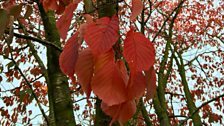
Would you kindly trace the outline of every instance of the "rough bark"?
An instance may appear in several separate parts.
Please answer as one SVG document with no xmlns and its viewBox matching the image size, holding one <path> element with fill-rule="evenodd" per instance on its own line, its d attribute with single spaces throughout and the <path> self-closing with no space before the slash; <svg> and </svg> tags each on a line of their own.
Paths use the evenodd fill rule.
<svg viewBox="0 0 224 126">
<path fill-rule="evenodd" d="M 55 49 L 51 46 L 47 46 L 47 71 L 49 76 L 48 91 L 48 97 L 50 110 L 49 121 L 49 125 L 52 126 L 72 126 L 76 125 L 75 122 L 72 103 L 71 96 L 68 85 L 68 82 L 66 77 L 61 71 L 59 65 L 59 59 L 60 51 Z M 40 3 L 38 3 L 39 8 L 44 27 L 45 32 L 45 36 L 48 41 L 51 42 L 60 47 L 60 37 L 57 30 L 55 20 L 55 16 L 53 11 L 49 11 L 46 13 Z"/>
</svg>

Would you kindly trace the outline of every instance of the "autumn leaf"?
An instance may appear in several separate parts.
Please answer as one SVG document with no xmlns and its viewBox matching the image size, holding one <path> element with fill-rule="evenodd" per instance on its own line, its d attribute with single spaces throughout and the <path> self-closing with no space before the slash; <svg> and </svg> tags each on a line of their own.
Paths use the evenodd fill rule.
<svg viewBox="0 0 224 126">
<path fill-rule="evenodd" d="M 77 61 L 75 69 L 76 69 L 76 73 L 81 86 L 84 92 L 86 93 L 87 97 L 89 97 L 91 92 L 91 86 L 90 84 L 92 79 L 94 68 L 93 70 L 94 66 L 94 60 L 91 50 L 88 48 L 80 52 L 79 57 Z"/>
<path fill-rule="evenodd" d="M 147 70 L 154 64 L 155 60 L 155 52 L 154 48 L 152 44 L 142 33 L 138 32 L 134 32 L 132 28 L 127 34 L 126 38 L 124 41 L 124 56 L 131 68 L 132 67 L 138 71 Z"/>
<path fill-rule="evenodd" d="M 130 18 L 131 21 L 135 20 L 138 15 L 142 12 L 143 8 L 143 4 L 141 0 L 132 0 L 132 7 L 131 8 L 132 12 Z"/>
<path fill-rule="evenodd" d="M 101 103 L 101 107 L 104 112 L 108 115 L 112 117 L 112 120 L 110 124 L 111 126 L 113 122 L 118 121 L 122 123 L 127 121 L 133 116 L 136 111 L 136 105 L 134 101 L 135 100 L 130 100 L 132 101 L 127 101 L 118 105 L 109 106 L 103 102 Z"/>
<path fill-rule="evenodd" d="M 112 18 L 106 17 L 101 18 L 96 21 L 97 22 L 89 23 L 86 29 L 88 31 L 84 36 L 84 38 L 86 42 L 93 52 L 94 54 L 98 54 L 103 53 L 110 50 L 112 47 L 117 41 L 119 37 L 118 33 L 119 27 L 118 17 L 115 14 Z"/>
<path fill-rule="evenodd" d="M 124 63 L 122 60 L 118 60 L 117 63 L 118 66 L 121 72 L 122 79 L 124 80 L 126 86 L 127 88 L 129 78 L 128 73 L 128 72 Z"/>
<path fill-rule="evenodd" d="M 143 95 L 146 88 L 146 84 L 145 77 L 142 72 L 132 72 L 131 70 L 130 76 L 129 83 L 128 81 L 127 91 L 128 99 L 139 98 Z"/>
<path fill-rule="evenodd" d="M 69 29 L 73 15 L 73 11 L 77 8 L 78 3 L 74 2 L 73 2 L 69 4 L 66 8 L 63 14 L 58 20 L 56 24 L 60 34 L 60 37 L 65 40 L 67 36 L 67 33 Z"/>
<path fill-rule="evenodd" d="M 156 75 L 155 71 L 153 67 L 152 66 L 149 70 L 145 71 L 146 85 L 147 92 L 146 95 L 146 99 L 148 100 L 154 97 L 154 96 L 156 92 Z"/>
<path fill-rule="evenodd" d="M 76 33 L 67 41 L 61 54 L 60 53 L 59 61 L 60 67 L 63 73 L 67 75 L 74 81 L 75 66 L 78 58 L 78 52 L 79 46 L 78 42 L 79 38 L 78 36 L 78 32 Z"/>
<path fill-rule="evenodd" d="M 58 9 L 57 0 L 41 0 L 41 2 L 45 10 L 45 11 L 52 10 L 57 10 Z"/>
<path fill-rule="evenodd" d="M 97 57 L 95 65 L 94 74 L 91 85 L 92 88 L 94 93 L 108 105 L 110 106 L 124 102 L 126 99 L 126 95 L 125 84 L 121 76 L 121 73 L 114 61 L 114 54 L 112 50 L 110 50 L 110 51 Z"/>
</svg>

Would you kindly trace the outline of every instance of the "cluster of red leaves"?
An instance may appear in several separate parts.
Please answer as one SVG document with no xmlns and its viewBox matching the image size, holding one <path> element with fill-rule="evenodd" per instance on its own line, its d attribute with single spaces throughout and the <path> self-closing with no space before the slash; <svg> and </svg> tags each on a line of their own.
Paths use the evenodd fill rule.
<svg viewBox="0 0 224 126">
<path fill-rule="evenodd" d="M 118 46 L 123 47 L 123 52 L 121 52 L 122 58 L 115 57 L 115 52 L 112 47 L 118 42 L 120 36 L 119 33 L 119 18 L 115 15 L 111 17 L 104 17 L 93 21 L 90 15 L 85 15 L 87 22 L 81 25 L 80 29 L 67 41 L 59 59 L 61 70 L 72 79 L 73 83 L 75 83 L 74 73 L 76 74 L 79 82 L 83 90 L 89 98 L 92 90 L 102 101 L 101 107 L 104 112 L 112 117 L 112 122 L 117 120 L 120 122 L 124 122 L 132 117 L 136 110 L 136 103 L 138 103 L 138 99 L 143 95 L 146 89 L 148 98 L 152 97 L 155 91 L 155 82 L 156 78 L 154 69 L 152 68 L 155 61 L 155 51 L 152 44 L 142 33 L 134 31 L 134 28 L 130 28 L 130 31 L 126 33 L 126 38 L 123 45 L 121 44 Z M 73 12 L 77 7 L 78 2 L 72 2 L 67 6 L 65 8 L 64 13 L 57 22 L 57 26 L 62 39 L 66 39 L 68 30 L 73 16 Z M 141 13 L 143 6 L 141 0 L 133 0 L 132 14 L 130 18 L 133 21 Z M 52 9 L 57 11 L 61 7 L 55 4 L 56 1 L 49 3 L 49 0 L 44 0 L 43 3 L 45 10 Z M 83 39 L 87 43 L 88 47 L 84 49 L 80 49 Z M 128 66 L 129 72 L 127 69 Z"/>
<path fill-rule="evenodd" d="M 102 110 L 113 118 L 113 121 L 118 120 L 124 122 L 131 118 L 135 112 L 136 108 L 136 101 L 143 95 L 146 87 L 148 90 L 149 97 L 152 97 L 155 87 L 155 73 L 152 67 L 154 63 L 155 59 L 155 52 L 152 44 L 142 33 L 136 32 L 132 29 L 127 33 L 126 38 L 124 42 L 123 57 L 127 61 L 130 71 L 127 71 L 124 60 L 115 58 L 115 53 L 112 49 L 113 45 L 118 41 L 119 37 L 119 22 L 117 16 L 110 17 L 104 17 L 92 22 L 85 24 L 84 32 L 83 36 L 85 40 L 89 47 L 85 49 L 79 51 L 80 45 L 79 40 L 82 39 L 79 34 L 83 34 L 83 33 L 77 32 L 69 39 L 65 46 L 63 51 L 60 56 L 60 64 L 62 71 L 66 74 L 74 81 L 74 73 L 76 73 L 78 80 L 88 97 L 92 91 L 103 101 L 102 106 Z"/>
</svg>

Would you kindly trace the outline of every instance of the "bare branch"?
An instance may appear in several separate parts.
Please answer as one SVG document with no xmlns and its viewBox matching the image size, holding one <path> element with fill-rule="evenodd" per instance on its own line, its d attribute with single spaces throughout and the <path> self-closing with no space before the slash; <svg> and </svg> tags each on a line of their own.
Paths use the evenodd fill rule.
<svg viewBox="0 0 224 126">
<path fill-rule="evenodd" d="M 31 36 L 18 34 L 19 33 L 14 33 L 14 36 L 18 37 L 16 38 L 21 38 L 31 40 L 35 42 L 38 42 L 44 45 L 46 45 L 51 46 L 60 51 L 62 51 L 62 48 L 57 46 L 57 45 L 48 41 L 37 38 Z"/>
</svg>

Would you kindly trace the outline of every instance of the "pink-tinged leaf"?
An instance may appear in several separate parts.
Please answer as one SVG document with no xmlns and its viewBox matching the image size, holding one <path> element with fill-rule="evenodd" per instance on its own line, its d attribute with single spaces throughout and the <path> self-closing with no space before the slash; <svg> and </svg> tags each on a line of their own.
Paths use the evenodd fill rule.
<svg viewBox="0 0 224 126">
<path fill-rule="evenodd" d="M 109 51 L 112 47 L 117 41 L 119 37 L 118 31 L 119 29 L 119 25 L 118 18 L 115 14 L 112 18 L 106 17 L 101 18 L 96 21 L 97 22 L 89 23 L 86 29 L 88 31 L 84 36 L 84 38 L 86 42 L 89 46 L 90 47 L 94 54 L 98 54 L 103 53 Z"/>
<path fill-rule="evenodd" d="M 145 77 L 142 72 L 132 72 L 132 71 L 131 69 L 130 77 L 127 89 L 128 94 L 126 95 L 128 95 L 128 99 L 139 98 L 144 94 L 146 88 L 146 84 Z"/>
<path fill-rule="evenodd" d="M 91 86 L 94 93 L 107 104 L 110 106 L 113 105 L 121 103 L 125 101 L 126 101 L 126 93 L 125 84 L 122 78 L 121 72 L 120 71 L 117 66 L 114 62 L 114 54 L 112 50 L 111 50 L 108 52 L 103 54 L 98 57 L 97 58 L 95 63 L 94 76 L 93 75 Z"/>
<path fill-rule="evenodd" d="M 69 4 L 66 8 L 63 14 L 58 20 L 56 24 L 60 34 L 60 37 L 65 40 L 67 36 L 67 33 L 69 29 L 69 25 L 70 26 L 73 15 L 74 10 L 76 9 L 78 4 L 77 3 L 73 3 L 73 2 Z"/>
<path fill-rule="evenodd" d="M 130 67 L 132 67 L 138 71 L 148 70 L 154 63 L 155 61 L 155 52 L 154 48 L 152 44 L 142 33 L 138 32 L 134 32 L 132 28 L 127 34 L 126 38 L 124 41 L 124 56 L 128 63 Z"/>
<path fill-rule="evenodd" d="M 101 103 L 101 107 L 104 112 L 108 115 L 112 117 L 111 126 L 113 122 L 117 121 L 121 122 L 125 122 L 129 120 L 134 114 L 136 111 L 136 105 L 134 101 L 132 99 L 131 101 L 127 101 L 123 103 L 117 105 L 109 106 L 103 102 Z"/>
<path fill-rule="evenodd" d="M 86 93 L 87 97 L 89 97 L 91 92 L 91 86 L 90 84 L 92 79 L 94 68 L 94 61 L 93 56 L 91 50 L 87 48 L 87 49 L 84 50 L 80 52 L 79 57 L 76 64 L 76 73 L 81 86 L 84 92 Z"/>
<path fill-rule="evenodd" d="M 60 67 L 63 73 L 67 75 L 74 81 L 75 66 L 78 58 L 78 50 L 80 45 L 78 43 L 78 33 L 75 33 L 66 43 L 64 48 L 61 54 L 60 53 L 59 61 Z"/>
<path fill-rule="evenodd" d="M 145 71 L 146 85 L 147 83 L 146 90 L 147 88 L 146 99 L 148 100 L 154 97 L 154 96 L 156 92 L 156 75 L 155 71 L 153 67 L 152 66 L 149 70 Z"/>
<path fill-rule="evenodd" d="M 131 21 L 135 20 L 138 15 L 142 12 L 143 8 L 143 4 L 141 0 L 132 0 L 132 9 L 131 7 L 132 12 L 130 18 Z"/>
</svg>

